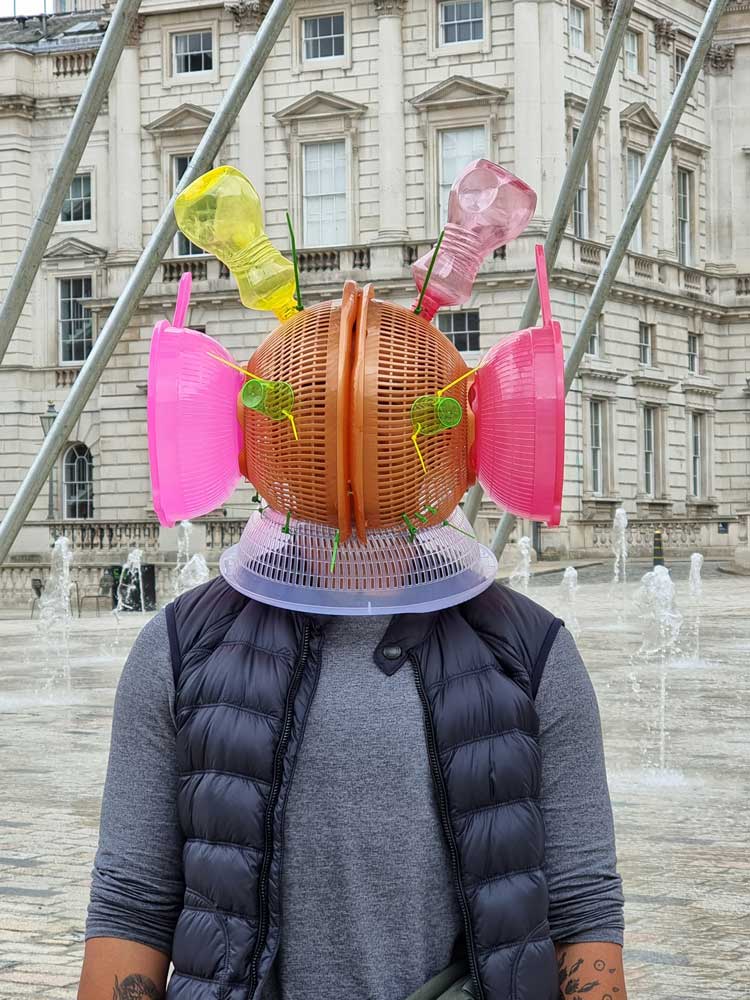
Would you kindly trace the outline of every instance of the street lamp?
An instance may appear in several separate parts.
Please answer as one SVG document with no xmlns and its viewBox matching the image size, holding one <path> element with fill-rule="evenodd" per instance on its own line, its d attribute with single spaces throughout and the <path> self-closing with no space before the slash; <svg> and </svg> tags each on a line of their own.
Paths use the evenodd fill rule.
<svg viewBox="0 0 750 1000">
<path fill-rule="evenodd" d="M 43 429 L 44 437 L 46 438 L 58 414 L 53 401 L 48 401 L 47 411 L 39 417 Z M 54 466 L 50 473 L 48 493 L 48 511 L 47 520 L 54 520 L 54 487 L 53 483 L 54 475 Z"/>
</svg>

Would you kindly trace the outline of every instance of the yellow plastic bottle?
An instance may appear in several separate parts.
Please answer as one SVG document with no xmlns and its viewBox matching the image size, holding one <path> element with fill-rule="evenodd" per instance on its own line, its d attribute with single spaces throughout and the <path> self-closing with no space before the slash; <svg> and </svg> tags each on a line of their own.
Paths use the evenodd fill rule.
<svg viewBox="0 0 750 1000">
<path fill-rule="evenodd" d="M 263 230 L 260 198 L 248 178 L 232 166 L 220 166 L 199 177 L 176 198 L 174 210 L 178 226 L 190 241 L 215 256 L 227 266 L 237 282 L 241 300 L 250 309 L 273 311 L 283 322 L 298 312 L 295 296 L 294 265 L 275 248 Z"/>
</svg>

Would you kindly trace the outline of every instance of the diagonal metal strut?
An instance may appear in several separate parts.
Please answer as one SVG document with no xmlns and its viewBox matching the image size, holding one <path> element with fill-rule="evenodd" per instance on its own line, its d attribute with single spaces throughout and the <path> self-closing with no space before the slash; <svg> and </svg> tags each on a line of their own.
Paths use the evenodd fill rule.
<svg viewBox="0 0 750 1000">
<path fill-rule="evenodd" d="M 656 136 L 622 223 L 593 291 L 592 296 L 566 360 L 565 371 L 565 389 L 567 393 L 572 385 L 592 333 L 604 307 L 647 201 L 674 136 L 682 114 L 705 59 L 728 0 L 712 0 L 664 120 Z M 500 521 L 492 543 L 492 550 L 498 556 L 503 552 L 516 521 L 515 516 L 505 511 Z"/>
<path fill-rule="evenodd" d="M 176 233 L 173 205 L 176 195 L 211 166 L 239 113 L 294 5 L 294 0 L 274 0 L 256 37 L 255 44 L 244 58 L 192 159 L 189 166 L 156 227 L 121 295 L 108 318 L 50 430 L 0 525 L 0 564 L 4 561 L 36 498 L 91 395 L 101 375 Z"/>
<path fill-rule="evenodd" d="M 141 0 L 119 0 L 116 6 L 78 104 L 66 138 L 57 160 L 49 186 L 45 194 L 3 301 L 0 305 L 0 362 L 2 362 L 61 212 L 62 206 L 100 111 L 120 59 L 126 41 L 139 9 Z"/>
<path fill-rule="evenodd" d="M 590 95 L 583 115 L 578 134 L 553 213 L 545 246 L 545 255 L 550 273 L 554 267 L 572 210 L 577 190 L 591 153 L 593 142 L 613 75 L 618 65 L 625 34 L 636 0 L 619 0 L 608 31 Z M 536 323 L 539 313 L 539 296 L 537 280 L 533 277 L 519 329 L 527 329 Z M 477 483 L 470 491 L 465 504 L 464 511 L 471 523 L 475 521 L 483 494 L 482 487 Z"/>
</svg>

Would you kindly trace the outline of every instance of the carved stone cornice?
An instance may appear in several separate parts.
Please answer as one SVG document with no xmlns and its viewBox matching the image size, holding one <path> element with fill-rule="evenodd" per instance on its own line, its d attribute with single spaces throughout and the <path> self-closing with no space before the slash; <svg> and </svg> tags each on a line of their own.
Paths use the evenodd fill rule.
<svg viewBox="0 0 750 1000">
<path fill-rule="evenodd" d="M 404 13 L 406 5 L 406 0 L 373 0 L 374 9 L 377 16 L 396 16 L 401 17 Z"/>
<path fill-rule="evenodd" d="M 617 0 L 602 0 L 603 13 L 605 25 L 609 25 L 613 16 L 617 4 Z"/>
<path fill-rule="evenodd" d="M 663 18 L 655 21 L 654 26 L 655 32 L 656 48 L 657 52 L 672 53 L 676 37 L 676 29 L 674 23 L 668 19 Z"/>
<path fill-rule="evenodd" d="M 260 27 L 271 6 L 271 0 L 225 0 L 224 7 L 234 18 L 235 26 L 238 30 L 246 30 L 257 31 Z"/>
<path fill-rule="evenodd" d="M 34 118 L 36 107 L 36 100 L 32 97 L 25 95 L 9 95 L 2 98 L 0 102 L 0 118 L 13 117 L 23 118 L 30 120 Z"/>
<path fill-rule="evenodd" d="M 724 44 L 714 44 L 710 48 L 705 61 L 705 67 L 707 71 L 716 75 L 731 73 L 734 69 L 735 57 L 735 45 L 731 43 Z"/>
</svg>

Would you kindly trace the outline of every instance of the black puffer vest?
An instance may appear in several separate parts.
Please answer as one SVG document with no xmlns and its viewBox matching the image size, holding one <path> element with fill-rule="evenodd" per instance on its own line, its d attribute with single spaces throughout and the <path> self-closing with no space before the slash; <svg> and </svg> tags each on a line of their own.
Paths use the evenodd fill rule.
<svg viewBox="0 0 750 1000">
<path fill-rule="evenodd" d="M 319 674 L 324 636 L 323 620 L 276 609 L 241 596 L 219 578 L 179 598 L 166 610 L 175 678 L 179 781 L 178 810 L 184 837 L 185 900 L 173 941 L 174 972 L 167 993 L 168 1000 L 258 1000 L 279 945 L 284 813 L 297 755 Z M 540 765 L 534 697 L 550 647 L 561 623 L 532 601 L 495 585 L 471 602 L 433 614 L 395 616 L 374 657 L 384 672 L 413 668 L 424 711 L 426 736 L 441 818 L 453 866 L 477 1000 L 558 1000 L 557 969 L 548 923 L 548 894 L 543 872 L 545 830 L 539 805 Z"/>
</svg>

